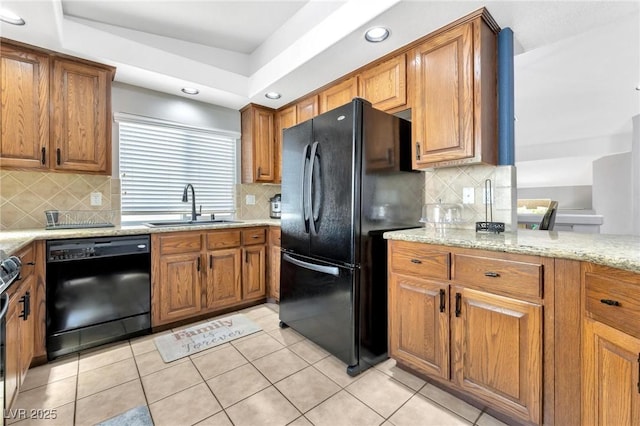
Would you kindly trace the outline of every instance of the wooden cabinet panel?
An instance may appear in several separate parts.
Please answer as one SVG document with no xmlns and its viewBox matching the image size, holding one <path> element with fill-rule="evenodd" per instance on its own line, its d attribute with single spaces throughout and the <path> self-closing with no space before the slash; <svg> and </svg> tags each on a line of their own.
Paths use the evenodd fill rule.
<svg viewBox="0 0 640 426">
<path fill-rule="evenodd" d="M 274 146 L 275 142 L 274 133 L 274 110 L 256 105 L 251 104 L 241 110 L 241 115 L 242 175 L 242 183 L 267 182 L 274 182 L 275 178 L 274 155 Z"/>
<path fill-rule="evenodd" d="M 35 275 L 31 274 L 28 277 L 24 278 L 21 287 L 18 300 L 21 306 L 23 316 L 19 318 L 21 322 L 20 325 L 20 384 L 24 381 L 34 355 L 34 329 L 35 319 L 33 310 L 35 291 Z"/>
<path fill-rule="evenodd" d="M 358 96 L 363 98 L 371 102 L 374 108 L 386 111 L 406 107 L 407 103 L 406 62 L 406 56 L 403 52 L 403 54 L 375 66 L 368 68 L 358 75 Z"/>
<path fill-rule="evenodd" d="M 497 135 L 496 42 L 496 35 L 479 16 L 472 21 L 461 24 L 428 39 L 409 53 L 413 66 L 410 73 L 410 87 L 413 87 L 412 124 L 413 154 L 414 168 L 480 163 L 497 164 Z"/>
<path fill-rule="evenodd" d="M 278 227 L 273 227 L 269 229 L 269 256 L 268 261 L 269 265 L 268 270 L 268 288 L 267 297 L 272 298 L 278 301 L 280 294 L 280 279 L 281 245 L 281 229 Z"/>
<path fill-rule="evenodd" d="M 17 396 L 20 379 L 21 375 L 20 370 L 20 321 L 18 304 L 12 298 L 9 302 L 10 304 L 6 316 L 6 341 L 12 344 L 5 344 L 5 367 L 4 398 L 6 407 L 9 409 Z"/>
<path fill-rule="evenodd" d="M 282 160 L 283 138 L 283 130 L 297 124 L 296 117 L 296 106 L 294 105 L 276 112 L 276 132 L 275 157 L 275 170 L 276 177 L 275 181 L 278 183 L 281 182 L 282 172 Z"/>
<path fill-rule="evenodd" d="M 583 387 L 582 404 L 583 417 L 582 424 L 589 425 L 603 425 L 628 426 L 637 425 L 640 418 L 640 339 L 634 337 L 599 322 L 586 319 L 584 325 Z"/>
<path fill-rule="evenodd" d="M 313 95 L 299 102 L 295 105 L 296 109 L 296 124 L 306 121 L 318 115 L 319 108 L 317 95 Z"/>
<path fill-rule="evenodd" d="M 178 232 L 179 233 L 174 233 L 162 235 L 160 234 L 152 235 L 152 248 L 158 251 L 158 253 L 162 255 L 184 253 L 193 253 L 201 251 L 202 246 L 200 233 Z"/>
<path fill-rule="evenodd" d="M 241 249 L 238 248 L 209 251 L 207 257 L 207 273 L 205 293 L 206 299 L 205 308 L 212 310 L 236 304 L 242 301 L 241 280 Z"/>
<path fill-rule="evenodd" d="M 152 287 L 157 294 L 152 296 L 152 303 L 156 300 L 156 309 L 153 316 L 154 326 L 179 320 L 198 314 L 201 309 L 201 262 L 199 253 L 193 254 L 186 254 L 164 255 L 159 260 L 159 269 L 154 281 L 158 280 Z"/>
<path fill-rule="evenodd" d="M 243 247 L 244 259 L 242 277 L 242 288 L 243 300 L 263 298 L 266 296 L 266 279 L 265 275 L 266 271 L 266 247 L 262 245 Z"/>
<path fill-rule="evenodd" d="M 449 329 L 448 284 L 407 277 L 402 275 L 392 274 L 389 284 L 389 346 L 390 356 L 403 361 L 417 369 L 449 380 Z"/>
<path fill-rule="evenodd" d="M 240 246 L 241 238 L 241 230 L 231 230 L 229 231 L 219 231 L 211 232 L 206 235 L 206 246 L 207 250 L 214 250 L 224 248 L 236 247 Z"/>
<path fill-rule="evenodd" d="M 267 228 L 252 228 L 250 229 L 242 230 L 242 245 L 262 244 L 266 244 L 266 236 Z"/>
<path fill-rule="evenodd" d="M 543 266 L 536 257 L 529 262 L 525 261 L 525 258 L 519 257 L 520 260 L 501 259 L 495 257 L 502 256 L 514 258 L 514 256 L 495 254 L 487 256 L 454 253 L 452 263 L 452 280 L 472 286 L 480 286 L 485 290 L 489 290 L 498 294 L 528 299 L 542 298 Z"/>
<path fill-rule="evenodd" d="M 330 87 L 319 94 L 319 112 L 323 113 L 350 102 L 357 96 L 357 80 L 355 76 L 346 80 L 336 84 Z"/>
<path fill-rule="evenodd" d="M 112 76 L 109 70 L 103 69 L 77 62 L 56 58 L 54 61 L 52 79 L 52 147 L 51 160 L 55 169 L 111 174 L 111 122 L 110 87 Z"/>
<path fill-rule="evenodd" d="M 38 169 L 45 169 L 50 165 L 47 157 L 49 142 L 49 59 L 48 55 L 13 46 L 3 41 L 0 45 L 0 88 L 1 92 L 0 117 L 0 166 L 4 167 Z"/>
<path fill-rule="evenodd" d="M 514 416 L 537 424 L 541 422 L 542 395 L 542 306 L 534 304 L 457 286 L 452 286 L 451 293 L 452 314 L 451 325 L 451 337 L 453 344 L 452 374 L 454 382 L 460 387 L 486 399 Z"/>
</svg>

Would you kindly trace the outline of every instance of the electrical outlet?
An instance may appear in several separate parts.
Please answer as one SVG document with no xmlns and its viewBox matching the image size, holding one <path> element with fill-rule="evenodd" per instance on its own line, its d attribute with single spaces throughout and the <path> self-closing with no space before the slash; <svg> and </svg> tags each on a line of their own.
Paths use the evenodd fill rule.
<svg viewBox="0 0 640 426">
<path fill-rule="evenodd" d="M 90 195 L 90 205 L 93 206 L 101 206 L 102 204 L 102 194 L 99 192 L 92 192 Z"/>
<path fill-rule="evenodd" d="M 245 198 L 245 204 L 248 205 L 255 205 L 255 195 L 251 194 L 247 194 Z"/>
<path fill-rule="evenodd" d="M 463 194 L 462 198 L 463 200 L 463 204 L 473 204 L 475 201 L 474 187 L 464 187 L 463 190 Z"/>
</svg>

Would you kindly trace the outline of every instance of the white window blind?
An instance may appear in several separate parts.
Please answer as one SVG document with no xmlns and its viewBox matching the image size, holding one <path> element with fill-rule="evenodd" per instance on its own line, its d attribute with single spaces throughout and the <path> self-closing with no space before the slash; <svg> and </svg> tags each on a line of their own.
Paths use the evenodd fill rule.
<svg viewBox="0 0 640 426">
<path fill-rule="evenodd" d="M 236 180 L 236 140 L 240 135 L 235 133 L 184 126 L 174 123 L 123 114 L 116 114 L 116 120 L 119 124 L 119 162 L 121 181 L 122 215 L 166 214 L 191 212 L 191 191 L 189 191 L 189 203 L 182 203 L 182 194 L 186 183 L 194 185 L 197 209 L 201 204 L 203 211 L 219 213 L 230 213 L 235 211 L 234 185 Z"/>
</svg>

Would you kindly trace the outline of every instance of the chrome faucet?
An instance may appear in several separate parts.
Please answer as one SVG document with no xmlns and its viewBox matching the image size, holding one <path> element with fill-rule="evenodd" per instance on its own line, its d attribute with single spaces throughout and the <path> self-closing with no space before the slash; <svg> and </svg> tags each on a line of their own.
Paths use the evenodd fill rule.
<svg viewBox="0 0 640 426">
<path fill-rule="evenodd" d="M 192 206 L 191 219 L 192 221 L 196 221 L 198 216 L 201 214 L 196 213 L 196 209 L 195 194 L 194 188 L 192 184 L 188 183 L 189 184 L 186 184 L 183 191 L 182 202 L 188 202 L 188 189 L 191 188 L 192 202 Z"/>
</svg>

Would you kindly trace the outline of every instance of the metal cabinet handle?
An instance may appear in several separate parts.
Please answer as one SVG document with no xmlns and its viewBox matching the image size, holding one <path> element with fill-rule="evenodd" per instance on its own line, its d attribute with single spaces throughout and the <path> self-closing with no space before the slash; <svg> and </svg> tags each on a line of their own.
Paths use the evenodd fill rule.
<svg viewBox="0 0 640 426">
<path fill-rule="evenodd" d="M 446 297 L 446 293 L 444 289 L 440 289 L 440 312 L 445 312 L 446 307 L 445 303 Z"/>
<path fill-rule="evenodd" d="M 461 293 L 456 293 L 455 299 L 456 297 L 455 304 L 455 316 L 458 317 L 461 315 L 461 309 L 462 305 L 461 298 Z"/>
<path fill-rule="evenodd" d="M 209 268 L 212 269 L 213 269 L 213 255 L 209 255 Z"/>
<path fill-rule="evenodd" d="M 421 158 L 421 149 L 420 142 L 416 142 L 416 160 L 418 160 L 418 162 Z"/>
<path fill-rule="evenodd" d="M 247 251 L 245 251 L 245 263 L 249 263 L 249 252 Z"/>
<path fill-rule="evenodd" d="M 201 260 L 200 256 L 198 256 L 197 261 L 197 271 L 200 272 L 201 268 Z"/>
<path fill-rule="evenodd" d="M 605 299 L 601 299 L 600 302 L 611 306 L 621 306 L 620 302 L 616 301 L 617 300 Z"/>
<path fill-rule="evenodd" d="M 60 165 L 61 163 L 61 152 L 60 148 L 57 148 L 56 151 L 56 159 L 57 165 Z"/>
<path fill-rule="evenodd" d="M 422 261 L 418 259 L 413 258 L 412 260 L 411 258 L 411 262 L 415 264 L 422 264 Z"/>
<path fill-rule="evenodd" d="M 262 174 L 261 171 L 261 166 L 259 166 L 257 170 L 257 176 L 259 179 Z"/>
<path fill-rule="evenodd" d="M 46 161 L 46 147 L 42 147 L 41 150 L 41 164 L 44 165 L 45 165 Z"/>
<path fill-rule="evenodd" d="M 23 305 L 23 309 L 20 315 L 18 316 L 21 318 L 25 321 L 27 320 L 30 314 L 30 293 L 28 290 L 20 299 L 20 303 L 24 304 Z"/>
<path fill-rule="evenodd" d="M 500 277 L 500 274 L 496 272 L 493 272 L 489 271 L 484 273 L 484 275 L 487 277 Z"/>
<path fill-rule="evenodd" d="M 259 237 L 259 235 L 252 235 L 251 238 L 254 239 L 258 239 Z"/>
</svg>

